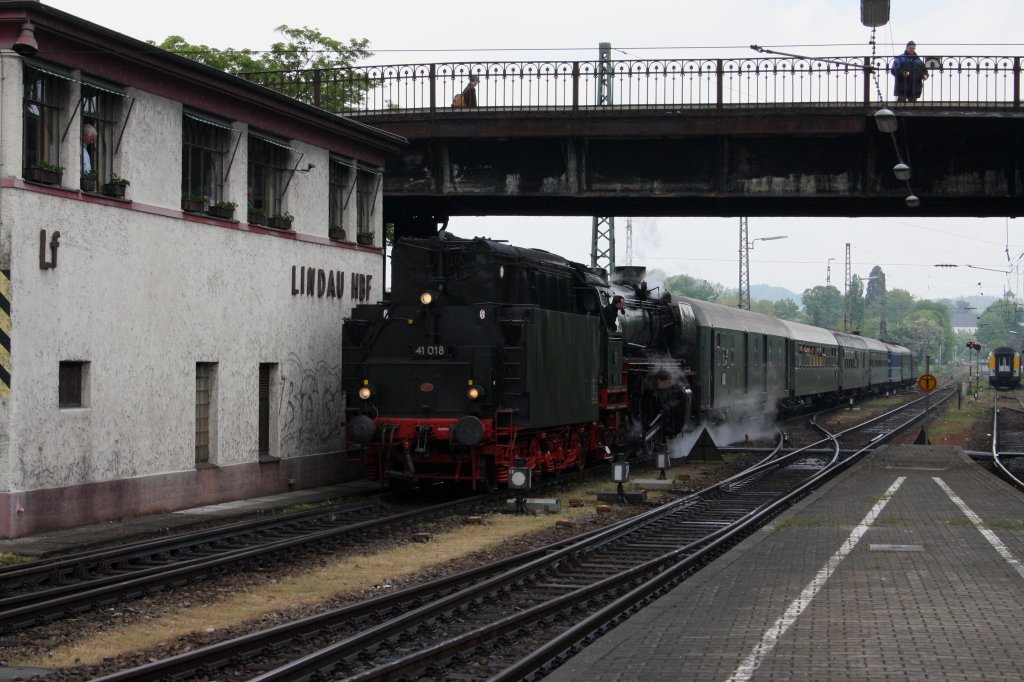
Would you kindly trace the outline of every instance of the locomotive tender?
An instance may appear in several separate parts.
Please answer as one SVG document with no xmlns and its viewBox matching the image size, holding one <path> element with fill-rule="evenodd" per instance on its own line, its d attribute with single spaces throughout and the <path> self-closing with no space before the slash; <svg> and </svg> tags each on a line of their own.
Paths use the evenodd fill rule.
<svg viewBox="0 0 1024 682">
<path fill-rule="evenodd" d="M 428 481 L 467 481 L 484 488 L 507 483 L 509 467 L 526 465 L 537 474 L 580 468 L 618 453 L 639 454 L 706 423 L 831 402 L 910 384 L 914 378 L 912 357 L 907 348 L 647 289 L 643 268 L 617 268 L 613 276 L 542 250 L 522 248 L 482 238 L 460 239 L 443 230 L 434 237 L 401 239 L 392 251 L 392 294 L 378 304 L 357 306 L 343 324 L 343 384 L 349 402 L 348 450 L 363 448 L 367 477 L 405 486 Z M 626 307 L 618 310 L 612 302 L 621 295 Z"/>
</svg>

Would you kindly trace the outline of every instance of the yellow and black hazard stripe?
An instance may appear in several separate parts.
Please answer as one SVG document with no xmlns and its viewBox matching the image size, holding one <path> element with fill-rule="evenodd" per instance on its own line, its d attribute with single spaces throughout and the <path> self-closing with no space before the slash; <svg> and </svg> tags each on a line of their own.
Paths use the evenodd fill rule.
<svg viewBox="0 0 1024 682">
<path fill-rule="evenodd" d="M 0 270 L 0 399 L 5 399 L 9 397 L 11 390 L 11 299 L 10 270 Z"/>
</svg>

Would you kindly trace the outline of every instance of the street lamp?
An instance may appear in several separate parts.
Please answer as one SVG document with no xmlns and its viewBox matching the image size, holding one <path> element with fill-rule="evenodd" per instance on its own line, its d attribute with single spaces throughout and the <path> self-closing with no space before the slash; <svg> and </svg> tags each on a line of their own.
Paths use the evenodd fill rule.
<svg viewBox="0 0 1024 682">
<path fill-rule="evenodd" d="M 747 239 L 747 224 L 745 218 L 741 218 L 740 227 L 739 281 L 738 308 L 750 310 L 749 253 L 754 247 L 754 242 L 784 239 L 789 235 L 778 235 L 766 237 L 761 237 L 751 240 Z"/>
<path fill-rule="evenodd" d="M 885 134 L 889 134 L 892 139 L 898 162 L 893 168 L 894 176 L 900 181 L 906 183 L 909 194 L 905 199 L 906 205 L 910 208 L 917 208 L 920 204 L 920 200 L 913 192 L 910 186 L 911 170 L 909 166 L 903 162 L 895 134 L 898 128 L 897 118 L 894 112 L 886 107 L 877 111 L 873 116 L 879 131 Z"/>
<path fill-rule="evenodd" d="M 875 113 L 873 116 L 877 126 L 881 132 L 891 134 L 896 132 L 898 125 L 896 116 L 893 111 L 887 108 L 883 108 Z"/>
</svg>

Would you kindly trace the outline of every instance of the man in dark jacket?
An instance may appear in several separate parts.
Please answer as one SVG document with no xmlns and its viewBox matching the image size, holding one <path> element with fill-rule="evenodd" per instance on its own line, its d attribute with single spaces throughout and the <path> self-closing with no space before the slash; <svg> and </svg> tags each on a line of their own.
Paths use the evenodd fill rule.
<svg viewBox="0 0 1024 682">
<path fill-rule="evenodd" d="M 927 69 L 920 57 L 916 55 L 916 44 L 913 40 L 906 44 L 905 52 L 894 60 L 890 71 L 894 77 L 894 94 L 897 98 L 897 102 L 915 101 L 920 97 L 923 86 L 923 81 L 928 79 Z"/>
<path fill-rule="evenodd" d="M 468 108 L 477 107 L 477 97 L 476 88 L 479 82 L 479 76 L 475 74 L 469 76 L 469 82 L 462 92 L 462 106 Z"/>
</svg>

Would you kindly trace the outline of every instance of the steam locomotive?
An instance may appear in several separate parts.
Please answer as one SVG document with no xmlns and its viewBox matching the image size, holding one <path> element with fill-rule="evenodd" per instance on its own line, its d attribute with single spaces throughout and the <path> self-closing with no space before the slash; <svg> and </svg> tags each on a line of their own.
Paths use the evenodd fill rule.
<svg viewBox="0 0 1024 682">
<path fill-rule="evenodd" d="M 357 306 L 343 325 L 343 386 L 348 397 L 347 447 L 363 452 L 369 480 L 388 479 L 392 486 L 409 486 L 432 481 L 461 481 L 485 488 L 507 484 L 510 467 L 529 467 L 537 475 L 575 469 L 620 453 L 639 456 L 707 423 L 826 403 L 909 384 L 913 379 L 913 359 L 906 348 L 648 289 L 644 268 L 617 268 L 612 276 L 553 254 L 481 238 L 461 239 L 443 230 L 433 237 L 400 239 L 393 250 L 391 296 L 376 304 Z"/>
</svg>

